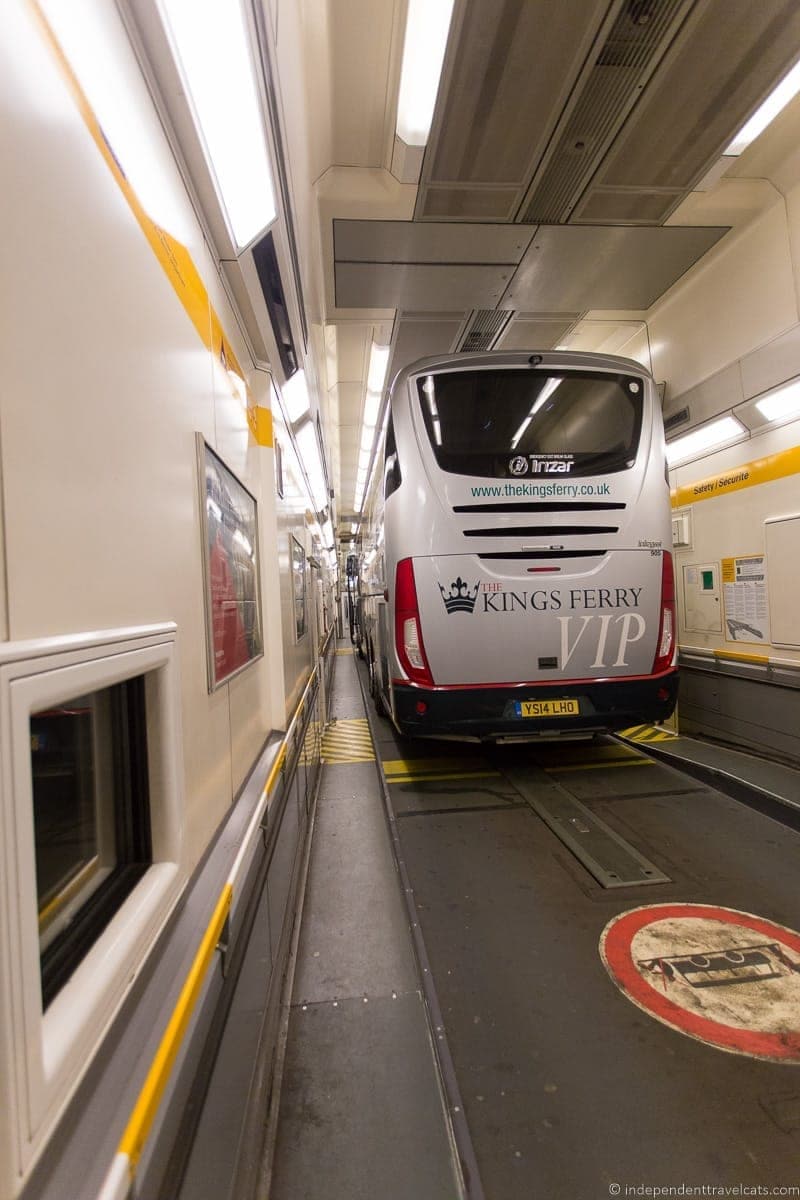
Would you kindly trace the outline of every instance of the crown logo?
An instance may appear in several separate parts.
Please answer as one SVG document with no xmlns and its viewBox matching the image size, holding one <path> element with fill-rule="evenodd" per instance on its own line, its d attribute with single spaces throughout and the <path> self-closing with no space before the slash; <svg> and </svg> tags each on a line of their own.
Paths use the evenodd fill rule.
<svg viewBox="0 0 800 1200">
<path fill-rule="evenodd" d="M 452 582 L 450 594 L 446 594 L 441 584 L 438 585 L 448 614 L 456 612 L 473 612 L 475 605 L 479 588 L 479 581 L 471 591 L 469 585 L 459 576 L 456 581 Z"/>
</svg>

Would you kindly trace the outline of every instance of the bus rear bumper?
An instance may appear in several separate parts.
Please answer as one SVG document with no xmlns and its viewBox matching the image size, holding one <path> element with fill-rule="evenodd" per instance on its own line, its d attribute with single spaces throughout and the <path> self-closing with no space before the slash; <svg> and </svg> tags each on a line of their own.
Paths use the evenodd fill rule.
<svg viewBox="0 0 800 1200">
<path fill-rule="evenodd" d="M 518 737 L 522 738 L 559 733 L 589 733 L 624 729 L 637 724 L 661 722 L 674 712 L 678 690 L 678 671 L 674 670 L 658 676 L 632 679 L 568 682 L 561 687 L 534 685 L 514 685 L 487 688 L 445 687 L 430 689 L 397 681 L 393 683 L 394 720 L 401 733 L 411 736 L 437 736 L 487 739 Z M 521 702 L 577 700 L 578 712 L 564 715 L 524 717 L 517 708 Z"/>
</svg>

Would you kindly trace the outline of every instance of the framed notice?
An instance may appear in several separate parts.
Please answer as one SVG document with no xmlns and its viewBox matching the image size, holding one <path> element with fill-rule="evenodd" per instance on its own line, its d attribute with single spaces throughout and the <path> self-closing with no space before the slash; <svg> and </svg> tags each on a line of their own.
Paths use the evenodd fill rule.
<svg viewBox="0 0 800 1200">
<path fill-rule="evenodd" d="M 295 640 L 299 641 L 305 634 L 307 629 L 306 595 L 306 556 L 304 548 L 294 536 L 290 534 L 290 547 L 295 625 Z"/>
<path fill-rule="evenodd" d="M 210 693 L 262 655 L 263 651 L 259 580 L 257 506 L 255 499 L 205 441 L 201 434 L 196 434 L 200 488 L 207 642 L 208 684 Z"/>
</svg>

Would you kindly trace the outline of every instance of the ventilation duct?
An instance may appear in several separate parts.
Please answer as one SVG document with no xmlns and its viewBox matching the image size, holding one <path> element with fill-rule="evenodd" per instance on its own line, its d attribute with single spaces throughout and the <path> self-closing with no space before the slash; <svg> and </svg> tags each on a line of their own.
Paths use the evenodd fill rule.
<svg viewBox="0 0 800 1200">
<path fill-rule="evenodd" d="M 512 310 L 476 310 L 472 314 L 457 347 L 459 352 L 472 352 L 490 350 L 494 346 L 513 315 Z"/>
<path fill-rule="evenodd" d="M 624 6 L 600 50 L 579 97 L 530 196 L 523 219 L 525 223 L 559 223 L 566 220 L 643 90 L 645 84 L 654 72 L 691 5 L 689 0 L 639 0 Z"/>
</svg>

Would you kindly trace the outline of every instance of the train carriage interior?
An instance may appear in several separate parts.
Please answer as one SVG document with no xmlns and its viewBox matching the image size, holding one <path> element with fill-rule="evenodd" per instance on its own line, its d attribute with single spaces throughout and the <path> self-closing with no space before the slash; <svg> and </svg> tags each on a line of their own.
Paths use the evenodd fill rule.
<svg viewBox="0 0 800 1200">
<path fill-rule="evenodd" d="M 1 335 L 7 350 L 0 419 L 0 1200 L 597 1200 L 604 1196 L 800 1195 L 800 281 L 800 6 L 785 0 L 6 0 L 0 41 Z M 623 646 L 645 636 L 634 576 L 607 582 L 580 538 L 618 533 L 623 504 L 528 505 L 514 547 L 484 497 L 495 476 L 517 500 L 533 477 L 621 480 L 641 427 L 645 380 L 661 522 L 615 554 L 644 562 L 662 603 L 646 667 L 628 670 Z M 389 512 L 401 513 L 415 546 L 428 542 L 435 465 L 466 481 L 482 404 L 442 385 L 440 415 L 413 370 L 538 372 L 538 400 L 504 423 L 456 546 L 398 554 Z M 597 384 L 599 418 L 573 455 L 558 441 L 587 426 L 580 386 L 559 394 L 569 418 L 530 455 L 523 437 L 571 365 Z M 647 678 L 671 676 L 658 710 L 637 700 L 626 719 L 590 719 L 618 677 Z M 496 682 L 492 664 L 504 663 L 504 725 L 462 736 Z M 405 470 L 400 392 L 409 387 L 425 475 Z M 465 719 L 424 738 L 424 714 L 446 699 Z M 459 661 L 442 676 L 432 631 L 456 631 Z M 518 618 L 519 647 L 491 641 L 504 614 Z M 501 559 L 530 574 L 506 593 Z M 562 660 L 537 631 L 560 625 Z M 557 587 L 562 555 L 581 582 Z M 650 500 L 624 497 L 644 521 Z"/>
</svg>

